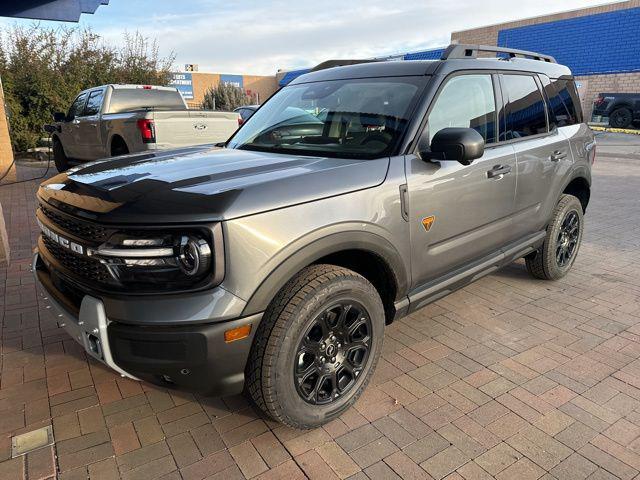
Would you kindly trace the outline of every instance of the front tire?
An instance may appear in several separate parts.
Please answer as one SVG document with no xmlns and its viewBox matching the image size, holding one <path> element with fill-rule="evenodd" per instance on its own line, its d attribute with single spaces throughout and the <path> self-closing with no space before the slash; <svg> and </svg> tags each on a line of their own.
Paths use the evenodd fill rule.
<svg viewBox="0 0 640 480">
<path fill-rule="evenodd" d="M 254 403 L 270 417 L 294 428 L 307 429 L 322 425 L 339 416 L 355 402 L 366 386 L 371 377 L 381 353 L 384 330 L 384 309 L 378 292 L 364 277 L 350 270 L 332 265 L 314 265 L 304 269 L 286 284 L 269 306 L 258 329 L 247 367 L 246 378 L 246 389 Z"/>
<path fill-rule="evenodd" d="M 582 206 L 578 199 L 571 195 L 563 194 L 554 210 L 551 221 L 547 229 L 546 237 L 542 246 L 539 250 L 525 257 L 526 267 L 530 274 L 536 278 L 548 280 L 556 280 L 565 276 L 571 268 L 577 256 L 583 233 L 583 213 Z"/>
</svg>

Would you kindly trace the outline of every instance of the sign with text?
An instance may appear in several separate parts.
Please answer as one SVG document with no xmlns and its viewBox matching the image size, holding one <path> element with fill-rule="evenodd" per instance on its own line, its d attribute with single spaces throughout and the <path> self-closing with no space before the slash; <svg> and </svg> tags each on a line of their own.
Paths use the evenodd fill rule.
<svg viewBox="0 0 640 480">
<path fill-rule="evenodd" d="M 194 99 L 193 88 L 192 73 L 171 73 L 171 79 L 169 85 L 178 89 L 184 99 Z"/>
<path fill-rule="evenodd" d="M 234 86 L 239 88 L 243 88 L 243 76 L 241 75 L 231 75 L 221 74 L 220 77 L 220 82 L 224 84 L 230 84 Z"/>
</svg>

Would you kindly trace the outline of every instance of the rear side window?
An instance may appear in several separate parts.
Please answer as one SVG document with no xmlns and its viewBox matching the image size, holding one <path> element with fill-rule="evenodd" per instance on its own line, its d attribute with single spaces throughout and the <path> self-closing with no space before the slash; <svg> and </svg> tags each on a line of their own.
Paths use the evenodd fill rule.
<svg viewBox="0 0 640 480">
<path fill-rule="evenodd" d="M 454 77 L 447 82 L 439 94 L 429 115 L 428 122 L 428 135 L 429 145 L 437 132 L 445 128 L 454 127 L 472 128 L 479 132 L 487 144 L 496 142 L 496 107 L 493 84 L 491 75 L 485 74 L 468 74 Z"/>
<path fill-rule="evenodd" d="M 506 129 L 501 139 L 506 140 L 516 139 L 547 132 L 547 121 L 543 96 L 533 76 L 524 75 L 502 75 L 503 94 L 505 98 Z"/>
<path fill-rule="evenodd" d="M 569 79 L 552 79 L 542 76 L 543 82 L 548 100 L 550 109 L 550 123 L 558 127 L 573 125 L 582 122 L 579 98 L 574 81 Z"/>
<path fill-rule="evenodd" d="M 85 107 L 83 115 L 88 116 L 95 115 L 99 113 L 103 98 L 104 95 L 103 90 L 97 90 L 91 92 L 88 99 L 87 103 Z"/>
</svg>

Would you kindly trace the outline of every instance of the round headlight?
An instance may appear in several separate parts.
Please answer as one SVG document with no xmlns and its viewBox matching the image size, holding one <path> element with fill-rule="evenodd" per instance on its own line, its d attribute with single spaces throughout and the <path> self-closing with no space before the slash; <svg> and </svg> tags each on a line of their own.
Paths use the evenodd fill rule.
<svg viewBox="0 0 640 480">
<path fill-rule="evenodd" d="M 177 258 L 177 262 L 181 270 L 188 276 L 198 276 L 208 271 L 211 265 L 211 250 L 209 245 L 206 240 L 193 237 L 182 237 L 179 254 Z"/>
</svg>

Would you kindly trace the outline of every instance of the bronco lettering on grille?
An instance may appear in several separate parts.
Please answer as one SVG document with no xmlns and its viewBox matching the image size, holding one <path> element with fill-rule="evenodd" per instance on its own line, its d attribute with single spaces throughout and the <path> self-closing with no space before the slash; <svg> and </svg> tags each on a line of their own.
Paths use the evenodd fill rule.
<svg viewBox="0 0 640 480">
<path fill-rule="evenodd" d="M 85 248 L 81 245 L 74 242 L 58 234 L 50 229 L 46 226 L 38 219 L 37 220 L 38 224 L 43 234 L 47 236 L 47 237 L 61 246 L 72 251 L 73 252 L 82 255 L 85 253 Z"/>
</svg>

